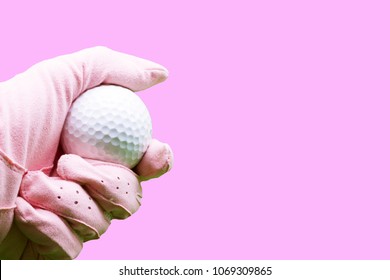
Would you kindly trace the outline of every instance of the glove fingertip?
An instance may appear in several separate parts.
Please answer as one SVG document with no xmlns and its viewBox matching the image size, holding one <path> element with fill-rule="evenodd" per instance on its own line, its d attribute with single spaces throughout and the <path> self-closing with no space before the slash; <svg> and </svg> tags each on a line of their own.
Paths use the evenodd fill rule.
<svg viewBox="0 0 390 280">
<path fill-rule="evenodd" d="M 138 165 L 134 169 L 139 176 L 141 181 L 144 181 L 159 177 L 171 170 L 173 166 L 173 160 L 174 162 L 173 153 L 171 147 L 167 144 L 159 141 L 154 138 L 145 154 Z"/>
</svg>

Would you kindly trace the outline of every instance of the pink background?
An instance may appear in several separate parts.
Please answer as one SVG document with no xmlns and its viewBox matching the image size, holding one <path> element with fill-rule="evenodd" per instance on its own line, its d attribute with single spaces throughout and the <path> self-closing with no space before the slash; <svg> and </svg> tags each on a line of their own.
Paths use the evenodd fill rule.
<svg viewBox="0 0 390 280">
<path fill-rule="evenodd" d="M 144 183 L 144 203 L 138 213 L 126 221 L 116 221 L 100 240 L 88 242 L 78 259 L 390 259 L 390 115 L 389 100 L 390 78 L 389 1 L 182 1 L 178 0 L 154 1 L 62 1 L 9 1 L 0 7 L 1 50 L 0 55 L 0 80 L 5 80 L 41 60 L 96 45 L 103 45 L 161 63 L 171 71 L 167 82 L 141 94 L 154 119 L 154 136 L 171 144 L 175 154 L 175 166 L 171 173 L 157 180 Z"/>
</svg>

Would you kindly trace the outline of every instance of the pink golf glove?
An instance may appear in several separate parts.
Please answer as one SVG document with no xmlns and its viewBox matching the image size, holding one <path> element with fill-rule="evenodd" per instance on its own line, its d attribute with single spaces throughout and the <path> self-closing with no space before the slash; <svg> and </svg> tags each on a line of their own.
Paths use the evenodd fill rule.
<svg viewBox="0 0 390 280">
<path fill-rule="evenodd" d="M 116 84 L 138 92 L 165 80 L 168 74 L 166 69 L 156 63 L 101 47 L 96 47 L 39 63 L 8 81 L 0 83 L 0 259 L 74 259 L 80 252 L 84 241 L 99 238 L 107 229 L 112 218 L 125 219 L 139 209 L 142 193 L 140 181 L 158 177 L 170 169 L 173 161 L 172 152 L 167 144 L 153 140 L 140 163 L 132 170 L 121 165 L 82 158 L 76 155 L 63 155 L 59 146 L 61 131 L 70 106 L 79 95 L 89 89 L 102 84 Z"/>
</svg>

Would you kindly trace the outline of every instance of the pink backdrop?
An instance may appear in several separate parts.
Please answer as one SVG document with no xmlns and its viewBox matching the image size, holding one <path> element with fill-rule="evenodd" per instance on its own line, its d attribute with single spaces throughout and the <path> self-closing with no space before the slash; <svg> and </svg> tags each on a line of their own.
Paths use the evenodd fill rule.
<svg viewBox="0 0 390 280">
<path fill-rule="evenodd" d="M 171 71 L 167 82 L 141 94 L 154 119 L 154 136 L 171 144 L 175 154 L 175 166 L 171 173 L 157 180 L 144 183 L 144 203 L 138 213 L 126 221 L 116 221 L 101 239 L 87 243 L 78 259 L 390 259 L 390 107 L 390 72 L 389 1 L 182 1 L 178 0 L 154 1 L 61 1 L 36 1 L 9 1 L 0 7 L 1 50 L 0 55 L 0 80 L 5 80 L 41 60 L 96 45 L 103 45 L 161 63 Z"/>
</svg>

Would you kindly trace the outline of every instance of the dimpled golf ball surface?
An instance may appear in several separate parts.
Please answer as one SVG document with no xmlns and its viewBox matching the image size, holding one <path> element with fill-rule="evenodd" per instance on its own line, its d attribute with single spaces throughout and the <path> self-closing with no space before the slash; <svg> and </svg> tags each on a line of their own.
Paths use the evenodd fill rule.
<svg viewBox="0 0 390 280">
<path fill-rule="evenodd" d="M 152 124 L 150 115 L 145 105 L 139 97 L 131 91 L 122 87 L 110 85 L 103 85 L 87 91 L 75 100 L 69 112 L 63 129 L 61 142 L 65 153 L 75 154 L 85 158 L 94 159 L 122 164 L 130 168 L 132 168 L 140 161 L 150 142 L 152 137 Z"/>
</svg>

